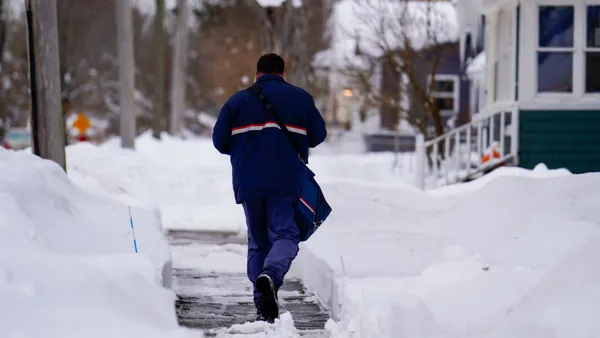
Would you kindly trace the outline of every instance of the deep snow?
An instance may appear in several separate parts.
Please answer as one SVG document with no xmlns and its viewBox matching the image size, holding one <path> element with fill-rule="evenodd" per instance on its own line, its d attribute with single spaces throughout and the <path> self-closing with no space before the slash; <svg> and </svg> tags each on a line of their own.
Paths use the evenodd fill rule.
<svg viewBox="0 0 600 338">
<path fill-rule="evenodd" d="M 164 136 L 165 140 L 160 143 L 154 142 L 150 135 L 145 134 L 136 141 L 136 151 L 120 149 L 118 140 L 112 140 L 100 146 L 82 143 L 71 146 L 67 149 L 69 175 L 77 181 L 87 181 L 86 185 L 92 185 L 102 190 L 107 195 L 114 196 L 125 203 L 138 205 L 159 210 L 163 228 L 207 230 L 217 229 L 228 232 L 239 232 L 245 229 L 244 211 L 232 205 L 233 195 L 231 187 L 222 180 L 230 181 L 229 159 L 213 151 L 209 142 L 183 142 Z"/>
<path fill-rule="evenodd" d="M 597 312 L 600 293 L 597 285 L 600 275 L 594 266 L 585 271 L 584 266 L 592 262 L 600 233 L 600 217 L 595 210 L 600 204 L 600 198 L 593 187 L 600 184 L 600 174 L 590 174 L 555 178 L 537 179 L 518 177 L 498 177 L 479 189 L 466 193 L 436 197 L 429 194 L 372 187 L 324 187 L 338 213 L 302 249 L 294 270 L 331 308 L 335 318 L 342 321 L 336 329 L 354 337 L 447 337 L 592 337 L 600 334 L 600 325 L 590 318 L 590 313 Z"/>
<path fill-rule="evenodd" d="M 16 152 L 0 149 L 0 259 L 0 337 L 130 337 L 134 335 L 149 337 L 162 337 L 167 334 L 173 337 L 189 337 L 190 332 L 178 327 L 173 306 L 175 293 L 161 286 L 163 279 L 162 268 L 171 260 L 168 246 L 161 232 L 159 220 L 151 209 L 133 207 L 132 212 L 135 222 L 139 254 L 135 254 L 127 206 L 112 199 L 83 191 L 71 181 L 57 164 L 40 159 L 25 151 Z"/>
<path fill-rule="evenodd" d="M 473 182 L 426 192 L 419 191 L 409 184 L 413 178 L 391 173 L 392 155 L 335 154 L 325 151 L 309 160 L 334 210 L 331 217 L 309 242 L 304 243 L 292 269 L 331 311 L 335 320 L 327 326 L 337 337 L 600 337 L 600 324 L 591 317 L 600 311 L 600 273 L 594 263 L 599 251 L 600 198 L 595 189 L 600 183 L 600 174 L 572 175 L 565 170 L 549 171 L 540 166 L 534 171 L 506 167 Z M 243 237 L 245 229 L 242 208 L 234 203 L 230 185 L 231 173 L 227 157 L 218 155 L 208 140 L 179 141 L 167 138 L 160 143 L 142 136 L 135 154 L 126 153 L 111 143 L 98 148 L 86 145 L 69 148 L 70 164 L 83 177 L 99 181 L 98 186 L 110 193 L 122 191 L 122 200 L 139 200 L 141 205 L 155 205 L 161 212 L 164 226 L 239 232 Z M 127 172 L 128 178 L 124 179 L 120 172 Z"/>
</svg>

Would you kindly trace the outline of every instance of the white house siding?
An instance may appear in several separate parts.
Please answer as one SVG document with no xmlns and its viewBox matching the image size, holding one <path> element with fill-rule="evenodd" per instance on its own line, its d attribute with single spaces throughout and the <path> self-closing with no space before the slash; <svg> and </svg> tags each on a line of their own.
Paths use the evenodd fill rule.
<svg viewBox="0 0 600 338">
<path fill-rule="evenodd" d="M 486 37 L 487 74 L 488 78 L 487 84 L 488 88 L 487 104 L 500 104 L 513 102 L 515 99 L 514 91 L 516 79 L 516 15 L 518 2 L 514 1 L 503 2 L 503 6 L 493 6 L 494 10 L 486 13 L 487 22 Z"/>
<path fill-rule="evenodd" d="M 473 116 L 481 112 L 485 106 L 487 93 L 486 86 L 486 53 L 482 52 L 473 59 L 469 64 L 466 70 L 470 85 L 470 110 Z"/>
</svg>

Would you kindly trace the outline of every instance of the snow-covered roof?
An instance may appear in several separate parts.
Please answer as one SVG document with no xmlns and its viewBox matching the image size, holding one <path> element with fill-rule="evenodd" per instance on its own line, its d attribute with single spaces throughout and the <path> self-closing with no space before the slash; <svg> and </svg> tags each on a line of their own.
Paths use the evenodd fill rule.
<svg viewBox="0 0 600 338">
<path fill-rule="evenodd" d="M 430 45 L 454 41 L 458 41 L 457 19 L 455 7 L 451 2 L 432 1 L 356 0 L 342 0 L 335 4 L 329 27 L 332 38 L 332 43 L 329 61 L 341 67 L 351 60 L 356 60 L 355 53 L 357 46 L 361 53 L 376 57 L 382 55 L 384 51 L 404 48 L 408 43 L 412 49 L 421 49 Z"/>
<path fill-rule="evenodd" d="M 480 72 L 484 70 L 486 65 L 486 53 L 482 52 L 472 59 L 466 69 L 467 74 L 472 74 Z"/>
</svg>

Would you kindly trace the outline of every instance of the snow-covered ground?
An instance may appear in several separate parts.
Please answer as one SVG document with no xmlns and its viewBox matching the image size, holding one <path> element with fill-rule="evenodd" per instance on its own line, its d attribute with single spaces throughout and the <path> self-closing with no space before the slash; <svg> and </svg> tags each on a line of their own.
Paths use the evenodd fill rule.
<svg viewBox="0 0 600 338">
<path fill-rule="evenodd" d="M 178 327 L 174 307 L 174 293 L 160 285 L 170 282 L 163 279 L 163 268 L 171 259 L 167 243 L 160 230 L 160 222 L 153 210 L 134 205 L 132 210 L 139 253 L 134 252 L 133 237 L 130 228 L 128 206 L 113 199 L 92 193 L 93 187 L 88 185 L 86 192 L 70 180 L 61 168 L 52 162 L 39 159 L 26 151 L 16 152 L 0 149 L 0 283 L 0 337 L 130 337 L 134 336 L 155 337 L 191 337 L 191 332 Z"/>
<path fill-rule="evenodd" d="M 245 220 L 243 210 L 232 205 L 233 193 L 230 187 L 224 181 L 231 182 L 231 172 L 228 168 L 229 160 L 213 150 L 211 143 L 194 141 L 184 142 L 172 140 L 165 135 L 166 140 L 160 143 L 155 142 L 150 135 L 145 134 L 138 139 L 135 151 L 120 149 L 118 140 L 110 141 L 100 146 L 82 143 L 71 146 L 67 149 L 69 175 L 77 181 L 87 181 L 87 185 L 99 188 L 108 195 L 115 196 L 124 203 L 135 204 L 149 208 L 158 208 L 163 228 L 206 230 L 216 229 L 229 232 L 239 232 L 245 229 Z"/>
<path fill-rule="evenodd" d="M 341 322 L 333 328 L 346 337 L 595 337 L 600 335 L 600 325 L 593 318 L 600 309 L 600 271 L 593 263 L 600 252 L 600 216 L 596 210 L 600 203 L 596 188 L 600 182 L 600 174 L 548 178 L 533 178 L 501 176 L 476 190 L 467 184 L 463 188 L 471 190 L 438 197 L 434 194 L 362 185 L 324 185 L 335 211 L 331 219 L 302 249 L 293 271 L 302 278 L 332 310 L 335 318 Z"/>
<path fill-rule="evenodd" d="M 210 141 L 204 139 L 183 141 L 171 138 L 165 133 L 161 142 L 157 142 L 148 134 L 144 134 L 136 141 L 136 151 L 120 149 L 118 140 L 112 140 L 100 146 L 84 143 L 73 145 L 67 148 L 69 176 L 83 185 L 102 190 L 106 195 L 114 197 L 129 205 L 139 205 L 148 208 L 156 208 L 160 211 L 162 224 L 165 229 L 216 230 L 226 232 L 245 232 L 246 227 L 243 209 L 235 205 L 231 183 L 231 171 L 228 157 L 222 155 L 215 151 Z M 320 181 L 355 182 L 365 181 L 370 182 L 376 181 L 386 185 L 410 186 L 406 183 L 414 179 L 410 175 L 404 179 L 391 169 L 395 157 L 391 153 L 371 155 L 351 153 L 331 157 L 337 150 L 337 146 L 325 146 L 315 153 L 320 154 L 311 158 L 311 165 L 318 173 Z"/>
<path fill-rule="evenodd" d="M 600 196 L 596 190 L 600 183 L 600 174 L 572 175 L 565 171 L 502 169 L 478 181 L 422 193 L 410 185 L 413 178 L 390 172 L 393 155 L 334 154 L 326 149 L 311 157 L 311 164 L 333 209 L 332 216 L 308 243 L 304 243 L 292 269 L 331 311 L 334 320 L 327 325 L 335 337 L 600 337 L 600 323 L 594 318 L 600 309 L 600 272 L 595 261 L 600 253 Z M 70 176 L 129 204 L 159 209 L 164 227 L 236 232 L 244 236 L 245 226 L 242 208 L 234 203 L 230 185 L 231 175 L 228 158 L 217 154 L 208 140 L 179 141 L 167 138 L 160 143 L 144 136 L 137 141 L 137 152 L 119 150 L 117 142 L 100 146 L 78 145 L 68 149 Z M 197 264 L 183 257 L 175 257 L 175 264 Z"/>
</svg>

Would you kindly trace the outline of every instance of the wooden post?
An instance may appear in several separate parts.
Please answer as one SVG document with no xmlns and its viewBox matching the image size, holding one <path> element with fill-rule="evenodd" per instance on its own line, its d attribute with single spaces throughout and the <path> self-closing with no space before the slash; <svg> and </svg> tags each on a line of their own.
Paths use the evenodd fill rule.
<svg viewBox="0 0 600 338">
<path fill-rule="evenodd" d="M 423 134 L 416 134 L 415 155 L 415 161 L 416 159 L 415 168 L 415 181 L 416 185 L 419 189 L 424 190 L 425 188 L 425 167 L 426 157 L 425 140 Z"/>
<path fill-rule="evenodd" d="M 133 41 L 131 6 L 131 0 L 117 0 L 116 5 L 119 64 L 120 108 L 120 123 L 121 145 L 124 148 L 135 148 L 135 123 L 134 100 L 135 80 L 134 76 L 135 66 L 134 62 Z"/>
<path fill-rule="evenodd" d="M 57 163 L 66 171 L 65 146 L 65 123 L 61 103 L 61 93 L 59 63 L 57 11 L 56 0 L 26 0 L 26 7 L 28 30 L 28 43 L 31 89 L 31 117 L 33 152 L 42 158 L 51 160 Z"/>
</svg>

